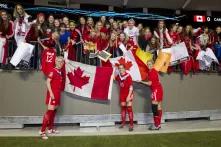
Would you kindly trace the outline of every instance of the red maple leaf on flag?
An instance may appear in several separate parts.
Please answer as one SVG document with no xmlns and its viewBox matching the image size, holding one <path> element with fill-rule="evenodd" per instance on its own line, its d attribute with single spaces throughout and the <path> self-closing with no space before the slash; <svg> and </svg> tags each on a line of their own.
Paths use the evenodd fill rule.
<svg viewBox="0 0 221 147">
<path fill-rule="evenodd" d="M 88 76 L 83 76 L 83 72 L 84 72 L 79 66 L 78 68 L 73 71 L 74 72 L 69 72 L 67 75 L 70 81 L 70 84 L 74 86 L 74 90 L 73 88 L 74 92 L 76 87 L 77 87 L 81 89 L 83 88 L 81 87 L 89 83 L 89 81 L 90 77 Z"/>
<path fill-rule="evenodd" d="M 118 61 L 119 62 L 114 65 L 118 67 L 120 65 L 124 65 L 125 69 L 128 70 L 133 66 L 132 62 L 130 61 L 126 61 L 125 58 L 121 57 Z"/>
</svg>

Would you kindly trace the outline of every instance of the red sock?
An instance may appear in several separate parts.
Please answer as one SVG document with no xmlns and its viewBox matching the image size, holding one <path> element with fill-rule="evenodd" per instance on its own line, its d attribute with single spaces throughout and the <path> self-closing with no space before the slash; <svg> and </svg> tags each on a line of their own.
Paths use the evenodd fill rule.
<svg viewBox="0 0 221 147">
<path fill-rule="evenodd" d="M 153 117 L 154 121 L 154 124 L 157 128 L 159 125 L 159 116 L 155 116 Z"/>
<path fill-rule="evenodd" d="M 125 125 L 126 121 L 126 106 L 121 106 L 121 115 L 122 125 Z"/>
<path fill-rule="evenodd" d="M 161 125 L 162 114 L 162 110 L 158 110 L 159 121 L 159 125 Z"/>
<path fill-rule="evenodd" d="M 55 110 L 54 110 L 51 115 L 50 122 L 48 126 L 48 129 L 53 129 L 54 127 L 54 122 L 55 116 L 57 111 Z"/>
<path fill-rule="evenodd" d="M 46 129 L 49 123 L 53 110 L 47 110 L 47 111 L 44 115 L 42 125 L 41 132 L 45 132 Z"/>
<path fill-rule="evenodd" d="M 128 114 L 130 123 L 130 127 L 133 127 L 133 113 L 132 106 L 128 106 L 127 109 Z"/>
</svg>

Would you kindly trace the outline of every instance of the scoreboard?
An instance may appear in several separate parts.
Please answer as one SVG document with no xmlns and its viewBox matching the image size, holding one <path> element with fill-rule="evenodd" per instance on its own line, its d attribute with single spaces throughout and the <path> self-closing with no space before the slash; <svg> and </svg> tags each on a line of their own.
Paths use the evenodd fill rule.
<svg viewBox="0 0 221 147">
<path fill-rule="evenodd" d="M 221 22 L 221 17 L 216 17 L 201 15 L 194 15 L 193 20 L 195 22 Z"/>
</svg>

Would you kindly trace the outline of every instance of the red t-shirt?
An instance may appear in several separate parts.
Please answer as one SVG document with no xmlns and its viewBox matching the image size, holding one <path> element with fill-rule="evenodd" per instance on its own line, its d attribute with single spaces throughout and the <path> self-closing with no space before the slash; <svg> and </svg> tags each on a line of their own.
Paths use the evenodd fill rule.
<svg viewBox="0 0 221 147">
<path fill-rule="evenodd" d="M 149 70 L 148 75 L 148 80 L 152 82 L 151 86 L 150 87 L 153 92 L 155 89 L 159 89 L 162 88 L 158 75 L 158 72 L 153 68 Z"/>
<path fill-rule="evenodd" d="M 82 38 L 85 42 L 86 39 L 87 41 L 90 33 L 90 30 L 88 26 L 86 25 L 84 26 L 79 26 L 78 29 L 80 32 L 82 36 Z"/>
<path fill-rule="evenodd" d="M 170 32 L 169 34 L 172 39 L 174 44 L 176 44 L 180 41 L 179 38 L 180 40 L 178 33 L 176 32 Z"/>
<path fill-rule="evenodd" d="M 49 74 L 49 73 L 55 66 L 56 52 L 54 48 L 47 48 L 49 49 L 45 49 L 42 53 L 41 62 L 41 67 L 42 65 L 41 69 L 46 76 Z"/>
<path fill-rule="evenodd" d="M 96 40 L 97 46 L 97 50 L 100 51 L 107 49 L 105 48 L 108 47 L 108 43 L 109 43 L 107 39 L 104 39 L 100 37 L 97 37 Z"/>
<path fill-rule="evenodd" d="M 60 98 L 60 94 L 62 90 L 63 79 L 62 75 L 62 71 L 60 69 L 54 68 L 53 68 L 48 75 L 48 79 L 49 78 L 51 79 L 51 83 L 50 81 L 52 91 L 56 99 L 58 95 Z"/>
<path fill-rule="evenodd" d="M 78 29 L 74 29 L 76 30 L 71 31 L 70 39 L 74 40 L 76 43 L 80 40 L 81 34 L 79 30 Z"/>
<path fill-rule="evenodd" d="M 123 76 L 119 75 L 116 77 L 117 82 L 118 81 L 120 88 L 120 99 L 122 100 L 126 100 L 127 97 L 129 93 L 130 89 L 132 86 L 132 79 L 130 75 L 131 74 L 125 73 Z"/>
<path fill-rule="evenodd" d="M 60 105 L 61 92 L 63 91 L 63 84 L 62 86 L 63 82 L 62 74 L 61 70 L 54 68 L 53 68 L 48 75 L 48 78 L 52 79 L 51 80 L 50 82 L 52 91 L 54 95 L 55 100 L 54 98 L 54 100 L 51 99 L 49 91 L 47 90 L 46 104 L 55 105 L 55 106 Z"/>
</svg>

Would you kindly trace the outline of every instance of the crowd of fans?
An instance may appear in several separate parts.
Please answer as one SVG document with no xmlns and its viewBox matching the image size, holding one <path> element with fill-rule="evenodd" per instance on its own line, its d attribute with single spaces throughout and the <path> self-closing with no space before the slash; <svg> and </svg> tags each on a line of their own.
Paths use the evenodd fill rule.
<svg viewBox="0 0 221 147">
<path fill-rule="evenodd" d="M 118 48 L 122 42 L 128 50 L 133 50 L 134 46 L 139 46 L 142 50 L 151 52 L 154 56 L 154 61 L 157 56 L 157 50 L 170 47 L 181 42 L 185 42 L 190 58 L 186 61 L 181 63 L 175 67 L 169 68 L 170 72 L 171 71 L 178 67 L 186 74 L 190 71 L 197 72 L 199 71 L 199 64 L 196 58 L 199 51 L 207 48 L 208 47 L 212 49 L 220 62 L 221 60 L 221 39 L 220 41 L 221 33 L 221 27 L 219 26 L 213 29 L 203 26 L 195 29 L 190 25 L 183 26 L 182 24 L 175 23 L 170 26 L 166 26 L 165 21 L 161 20 L 158 22 L 158 26 L 146 26 L 149 24 L 136 23 L 134 19 L 124 20 L 115 20 L 115 18 L 102 16 L 96 23 L 93 18 L 81 16 L 79 19 L 75 17 L 71 18 L 65 16 L 62 18 L 57 18 L 52 14 L 47 16 L 43 13 L 39 13 L 35 19 L 33 17 L 26 13 L 22 5 L 16 5 L 14 9 L 13 18 L 4 10 L 0 10 L 0 42 L 4 43 L 4 49 L 0 52 L 1 58 L 1 68 L 6 69 L 34 68 L 41 65 L 30 65 L 30 61 L 21 61 L 19 65 L 15 67 L 10 64 L 10 59 L 13 54 L 16 47 L 20 42 L 35 43 L 36 46 L 33 53 L 32 57 L 40 61 L 41 53 L 44 48 L 39 47 L 38 43 L 47 41 L 46 46 L 55 47 L 57 55 L 66 55 L 68 59 L 93 65 L 102 66 L 102 62 L 98 59 L 89 58 L 90 52 L 95 52 L 92 50 L 87 50 L 85 46 L 88 42 L 95 44 L 98 51 L 106 50 L 111 53 L 113 57 L 122 56 L 122 51 Z M 11 40 L 15 40 L 14 42 L 13 51 L 9 51 Z M 221 70 L 217 64 L 216 71 Z M 2 41 L 2 38 L 6 39 L 6 42 Z M 37 64 L 38 62 L 33 63 Z"/>
</svg>

